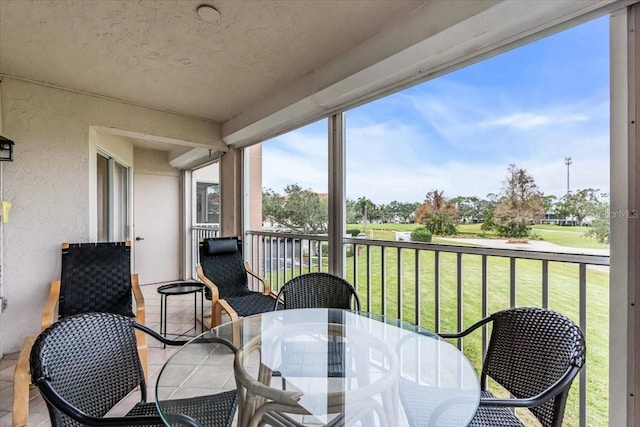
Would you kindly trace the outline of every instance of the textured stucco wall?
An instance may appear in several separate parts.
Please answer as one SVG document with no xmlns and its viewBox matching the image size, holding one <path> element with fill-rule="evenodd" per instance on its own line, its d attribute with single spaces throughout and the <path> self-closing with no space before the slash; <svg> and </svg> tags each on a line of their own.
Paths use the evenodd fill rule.
<svg viewBox="0 0 640 427">
<path fill-rule="evenodd" d="M 4 294 L 10 304 L 2 320 L 3 353 L 18 352 L 25 336 L 39 332 L 40 317 L 49 288 L 49 282 L 60 275 L 60 243 L 90 241 L 90 161 L 96 153 L 89 142 L 90 127 L 94 126 L 113 128 L 190 141 L 203 140 L 208 133 L 211 140 L 217 139 L 218 126 L 205 122 L 94 97 L 74 93 L 12 79 L 4 78 L 0 85 L 3 134 L 16 142 L 14 162 L 5 164 L 3 177 L 4 191 L 2 199 L 13 203 L 9 223 L 4 224 L 3 268 Z"/>
<path fill-rule="evenodd" d="M 181 171 L 171 166 L 169 163 L 167 152 L 140 148 L 134 148 L 134 169 L 136 173 L 178 176 L 181 174 Z"/>
<path fill-rule="evenodd" d="M 119 162 L 127 166 L 133 166 L 134 158 L 134 148 L 130 138 L 118 135 L 107 134 L 91 128 L 89 134 L 89 149 L 91 153 L 97 149 L 102 149 Z"/>
</svg>

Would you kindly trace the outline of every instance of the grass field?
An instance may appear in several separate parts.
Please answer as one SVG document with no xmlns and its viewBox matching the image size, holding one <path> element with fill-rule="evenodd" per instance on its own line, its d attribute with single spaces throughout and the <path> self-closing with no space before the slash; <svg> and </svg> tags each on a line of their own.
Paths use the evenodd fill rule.
<svg viewBox="0 0 640 427">
<path fill-rule="evenodd" d="M 458 290 L 456 268 L 457 254 L 440 253 L 440 297 L 437 305 L 435 299 L 434 253 L 425 251 L 420 252 L 420 282 L 415 281 L 415 250 L 401 250 L 401 279 L 398 281 L 398 258 L 396 250 L 386 250 L 384 276 L 382 274 L 381 247 L 371 247 L 369 268 L 371 280 L 367 287 L 367 260 L 363 254 L 357 258 L 357 274 L 354 274 L 353 256 L 347 259 L 347 280 L 356 286 L 363 310 L 400 317 L 410 322 L 417 323 L 431 331 L 457 331 Z M 608 426 L 608 360 L 609 342 L 608 327 L 601 327 L 609 323 L 609 278 L 607 273 L 588 269 L 587 274 L 587 323 L 585 332 L 587 344 L 587 426 Z M 579 323 L 579 303 L 578 266 L 561 263 L 549 263 L 549 308 L 559 311 Z M 481 257 L 477 255 L 463 255 L 463 281 L 462 285 L 463 329 L 483 317 L 481 302 Z M 510 302 L 509 275 L 509 259 L 493 257 L 488 260 L 488 314 L 509 307 Z M 540 306 L 542 298 L 541 283 L 541 262 L 533 260 L 517 260 L 517 306 Z M 479 372 L 481 364 L 481 339 L 480 330 L 465 339 L 463 351 Z M 563 426 L 578 426 L 578 395 L 579 381 L 576 377 L 567 404 Z M 416 294 L 420 295 L 420 323 L 416 319 Z M 435 309 L 440 310 L 441 324 L 435 325 Z M 538 425 L 534 421 L 525 425 Z M 399 293 L 398 283 L 403 284 Z M 383 311 L 383 300 L 387 307 Z"/>
<path fill-rule="evenodd" d="M 371 265 L 370 300 L 366 282 L 366 258 L 358 259 L 358 275 L 354 277 L 353 262 L 348 262 L 347 279 L 356 284 L 364 307 L 374 312 L 382 312 L 382 301 L 386 301 L 386 314 L 399 317 L 401 311 L 404 319 L 415 322 L 416 294 L 420 293 L 421 301 L 419 309 L 422 326 L 433 331 L 457 331 L 458 290 L 456 268 L 457 254 L 440 253 L 440 300 L 437 306 L 435 297 L 434 253 L 423 251 L 420 255 L 420 283 L 415 283 L 415 251 L 402 250 L 402 278 L 398 281 L 397 251 L 387 251 L 385 259 L 385 277 L 381 276 L 382 266 L 380 248 L 372 247 L 371 252 Z M 608 413 L 608 329 L 599 326 L 608 324 L 608 273 L 589 270 L 587 280 L 587 363 L 589 367 L 587 403 L 588 425 L 607 425 Z M 549 270 L 550 296 L 550 308 L 563 313 L 578 323 L 579 317 L 578 267 L 561 263 L 551 263 Z M 463 328 L 482 318 L 481 305 L 481 256 L 465 255 L 463 259 L 463 282 L 462 286 Z M 517 295 L 516 304 L 520 306 L 540 306 L 542 300 L 541 281 L 541 262 L 533 260 L 517 260 Z M 495 257 L 489 259 L 489 272 L 488 313 L 509 307 L 510 296 L 509 283 L 509 259 Z M 465 340 L 464 353 L 478 369 L 481 364 L 481 337 L 479 333 Z M 567 405 L 564 426 L 578 425 L 577 380 Z M 441 325 L 434 324 L 436 306 L 440 310 Z M 401 294 L 402 302 L 398 299 L 398 283 L 402 284 Z"/>
<path fill-rule="evenodd" d="M 439 265 L 440 273 L 439 301 L 436 301 L 434 253 L 426 250 L 418 252 L 420 273 L 416 274 L 416 251 L 387 249 L 383 257 L 381 246 L 371 246 L 369 259 L 365 257 L 366 251 L 356 258 L 350 257 L 347 261 L 347 279 L 356 286 L 364 309 L 379 313 L 383 312 L 383 301 L 386 314 L 417 323 L 415 312 L 420 311 L 420 325 L 432 331 L 457 331 L 458 311 L 457 254 L 440 253 Z M 609 342 L 608 327 L 601 327 L 609 324 L 609 274 L 605 272 L 587 269 L 587 323 L 585 333 L 587 341 L 587 426 L 604 426 L 608 425 L 608 360 Z M 563 313 L 578 323 L 579 317 L 579 301 L 578 266 L 552 261 L 549 265 L 550 308 Z M 461 288 L 463 313 L 462 326 L 468 326 L 481 318 L 481 257 L 476 255 L 462 255 L 462 284 Z M 516 305 L 523 306 L 529 305 L 540 306 L 542 299 L 541 261 L 519 259 L 516 263 L 517 278 Z M 490 257 L 488 263 L 488 313 L 510 306 L 510 266 L 508 258 Z M 565 246 L 588 248 L 607 248 L 584 236 L 587 227 L 534 226 L 534 232 L 546 241 Z M 416 224 L 370 224 L 366 232 L 368 237 L 380 240 L 395 240 L 395 231 L 412 231 Z M 563 426 L 578 426 L 578 382 L 576 378 L 568 401 Z M 481 335 L 477 334 L 465 340 L 463 351 L 478 370 L 481 364 Z M 464 237 L 477 237 L 481 234 L 480 225 L 463 225 L 459 229 Z M 441 325 L 434 324 L 436 309 L 441 313 Z M 416 308 L 416 298 L 419 294 L 420 304 Z M 354 224 L 348 228 L 363 228 Z M 367 270 L 371 279 L 368 283 Z"/>
</svg>

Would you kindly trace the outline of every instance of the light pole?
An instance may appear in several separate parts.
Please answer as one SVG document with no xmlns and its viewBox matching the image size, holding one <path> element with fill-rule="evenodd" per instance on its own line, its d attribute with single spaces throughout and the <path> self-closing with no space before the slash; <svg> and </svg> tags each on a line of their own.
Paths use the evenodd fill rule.
<svg viewBox="0 0 640 427">
<path fill-rule="evenodd" d="M 569 194 L 570 190 L 570 174 L 569 169 L 570 171 L 570 165 L 572 164 L 571 157 L 565 157 L 565 164 L 567 167 L 567 194 Z"/>
</svg>

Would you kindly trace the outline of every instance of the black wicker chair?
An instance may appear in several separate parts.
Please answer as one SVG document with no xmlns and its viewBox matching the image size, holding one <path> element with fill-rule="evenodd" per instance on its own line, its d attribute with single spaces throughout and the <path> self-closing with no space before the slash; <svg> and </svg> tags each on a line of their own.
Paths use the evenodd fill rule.
<svg viewBox="0 0 640 427">
<path fill-rule="evenodd" d="M 274 304 L 274 310 L 281 308 L 287 309 L 308 308 L 335 308 L 360 310 L 360 302 L 357 294 L 353 286 L 341 277 L 322 272 L 313 272 L 298 276 L 288 281 L 280 290 L 277 295 L 277 301 L 282 304 Z"/>
<path fill-rule="evenodd" d="M 480 378 L 481 390 L 480 406 L 469 426 L 520 426 L 525 425 L 516 416 L 511 408 L 528 408 L 543 427 L 561 427 L 567 398 L 573 380 L 585 363 L 586 350 L 584 337 L 579 327 L 572 321 L 563 315 L 547 309 L 522 307 L 500 311 L 476 323 L 460 333 L 440 333 L 440 337 L 456 339 L 463 337 L 486 324 L 491 323 L 492 331 Z M 401 382 L 400 393 L 407 415 L 416 426 L 436 425 L 437 421 L 425 419 L 419 415 L 423 412 L 414 404 L 419 401 L 420 387 Z M 513 398 L 497 398 L 487 389 L 488 377 L 512 394 Z"/>
<path fill-rule="evenodd" d="M 139 286 L 137 274 L 131 274 L 131 243 L 127 242 L 91 243 L 63 243 L 61 250 L 61 272 L 59 280 L 53 280 L 50 285 L 49 295 L 41 317 L 41 332 L 59 319 L 72 315 L 87 312 L 107 312 L 133 316 L 138 323 L 145 324 L 145 310 L 144 299 Z M 14 374 L 13 426 L 26 425 L 28 420 L 29 388 L 31 381 L 29 370 L 29 356 L 35 336 L 26 338 Z M 138 332 L 138 348 L 145 376 L 147 372 L 147 355 L 146 336 Z M 135 298 L 135 314 L 133 308 Z"/>
<path fill-rule="evenodd" d="M 163 422 L 156 409 L 156 403 L 146 403 L 147 389 L 136 347 L 136 337 L 133 329 L 140 330 L 169 345 L 180 345 L 186 342 L 169 340 L 146 327 L 136 323 L 130 317 L 108 313 L 85 313 L 65 318 L 49 327 L 37 337 L 31 352 L 30 361 L 32 380 L 37 386 L 47 405 L 52 426 L 70 426 L 93 425 L 117 426 L 130 425 L 162 426 Z M 172 425 L 205 426 L 231 426 L 238 402 L 236 390 L 208 396 L 167 401 L 166 406 L 175 410 L 175 416 L 169 416 Z M 130 410 L 125 417 L 105 416 L 108 412 L 138 386 L 142 400 Z M 235 353 L 233 344 L 221 339 L 221 343 Z"/>
<path fill-rule="evenodd" d="M 131 273 L 130 261 L 131 257 L 131 242 L 116 242 L 114 243 L 79 243 L 63 244 L 62 252 L 60 288 L 58 307 L 58 318 L 63 318 L 67 316 L 87 312 L 104 312 L 122 314 L 133 318 L 132 299 L 132 287 L 135 293 L 139 289 L 137 275 Z M 144 323 L 144 319 L 138 319 L 138 323 Z"/>
<path fill-rule="evenodd" d="M 277 302 L 274 306 L 274 310 L 283 309 L 318 308 L 333 308 L 360 311 L 360 302 L 354 287 L 341 277 L 322 272 L 312 272 L 295 277 L 284 284 L 277 295 Z M 282 361 L 282 366 L 287 366 L 287 371 L 290 376 L 324 376 L 325 373 L 318 370 L 319 365 L 316 360 L 319 356 L 327 361 L 326 375 L 335 378 L 351 376 L 347 369 L 348 351 L 344 342 L 339 340 L 319 344 L 318 348 L 314 348 L 313 343 L 287 342 L 283 342 Z M 272 376 L 281 376 L 280 370 L 275 370 Z M 283 389 L 286 385 L 283 377 Z M 326 351 L 326 356 L 322 354 Z"/>
<path fill-rule="evenodd" d="M 199 250 L 200 262 L 196 269 L 199 279 L 206 285 L 205 292 L 205 297 L 211 301 L 211 322 L 207 325 L 202 318 L 203 324 L 208 327 L 217 327 L 221 323 L 222 312 L 226 312 L 232 320 L 247 316 L 272 310 L 275 300 L 275 296 L 270 290 L 268 282 L 252 271 L 248 263 L 243 261 L 241 250 L 241 240 L 236 237 L 225 237 L 223 238 L 205 238 L 199 244 Z M 248 274 L 262 285 L 262 291 L 253 291 L 248 288 Z"/>
</svg>

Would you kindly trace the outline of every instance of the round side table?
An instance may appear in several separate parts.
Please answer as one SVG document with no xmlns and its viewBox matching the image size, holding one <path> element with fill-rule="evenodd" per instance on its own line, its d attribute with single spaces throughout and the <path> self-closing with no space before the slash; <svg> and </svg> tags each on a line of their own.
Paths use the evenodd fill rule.
<svg viewBox="0 0 640 427">
<path fill-rule="evenodd" d="M 166 337 L 167 333 L 167 299 L 169 296 L 176 295 L 194 294 L 194 330 L 197 330 L 197 296 L 200 295 L 201 317 L 202 319 L 204 303 L 203 305 L 204 284 L 193 281 L 186 281 L 184 282 L 177 282 L 163 285 L 157 288 L 157 292 L 161 295 L 160 320 L 160 333 Z M 204 326 L 202 326 L 202 332 L 204 332 Z"/>
</svg>

